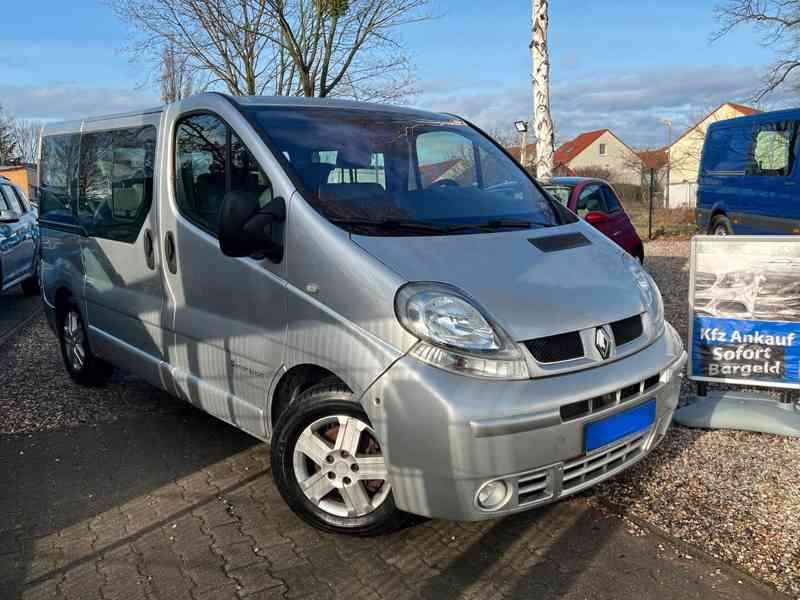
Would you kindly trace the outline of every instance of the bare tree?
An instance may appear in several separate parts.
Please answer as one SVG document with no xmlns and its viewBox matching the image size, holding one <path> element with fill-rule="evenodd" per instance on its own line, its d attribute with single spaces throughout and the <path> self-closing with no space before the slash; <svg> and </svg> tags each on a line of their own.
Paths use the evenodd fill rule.
<svg viewBox="0 0 800 600">
<path fill-rule="evenodd" d="M 800 2 L 796 0 L 727 0 L 716 6 L 716 15 L 720 26 L 711 39 L 720 39 L 742 25 L 749 25 L 761 34 L 761 44 L 774 51 L 775 58 L 762 80 L 761 88 L 755 93 L 754 100 L 758 101 L 775 90 L 785 85 L 790 85 L 796 89 L 800 86 Z"/>
<path fill-rule="evenodd" d="M 548 30 L 549 20 L 549 0 L 532 0 L 532 41 L 530 46 L 532 55 L 533 71 L 532 77 L 534 101 L 534 131 L 537 139 L 536 148 L 536 177 L 545 181 L 552 178 L 553 170 L 554 142 L 554 129 L 550 109 Z"/>
<path fill-rule="evenodd" d="M 19 161 L 19 149 L 14 130 L 14 122 L 4 114 L 0 105 L 0 165 L 7 164 L 12 164 Z"/>
<path fill-rule="evenodd" d="M 19 119 L 13 121 L 12 131 L 17 145 L 18 157 L 21 162 L 26 163 L 36 163 L 38 160 L 38 150 L 39 138 L 43 125 L 42 121 Z"/>
<path fill-rule="evenodd" d="M 161 65 L 166 47 L 170 49 L 171 61 L 185 65 L 186 72 L 205 82 L 206 87 L 224 86 L 233 95 L 265 95 L 346 96 L 361 99 L 399 100 L 411 94 L 413 78 L 408 56 L 397 37 L 397 27 L 431 17 L 423 11 L 430 0 L 108 0 L 119 17 L 132 26 L 137 35 L 131 50 L 135 55 L 148 57 Z"/>
<path fill-rule="evenodd" d="M 187 57 L 176 53 L 173 46 L 165 46 L 162 53 L 161 68 L 161 98 L 162 102 L 167 103 L 173 102 L 189 96 L 193 93 L 194 85 L 194 78 L 187 64 Z"/>
<path fill-rule="evenodd" d="M 134 29 L 135 37 L 129 48 L 134 57 L 148 59 L 159 69 L 162 65 L 165 50 L 169 48 L 173 58 L 185 65 L 186 71 L 206 81 L 208 85 L 222 85 L 233 95 L 254 95 L 264 93 L 275 80 L 275 60 L 269 40 L 257 33 L 272 26 L 266 0 L 255 2 L 240 0 L 108 0 L 117 15 Z"/>
</svg>

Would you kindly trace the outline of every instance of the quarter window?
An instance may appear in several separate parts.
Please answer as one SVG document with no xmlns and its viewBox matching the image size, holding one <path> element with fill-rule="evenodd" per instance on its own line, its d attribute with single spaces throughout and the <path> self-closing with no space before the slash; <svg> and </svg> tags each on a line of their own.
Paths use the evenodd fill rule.
<svg viewBox="0 0 800 600">
<path fill-rule="evenodd" d="M 178 125 L 176 137 L 176 197 L 181 213 L 197 226 L 214 235 L 218 233 L 218 214 L 226 192 L 241 191 L 256 195 L 261 206 L 266 206 L 273 198 L 272 184 L 251 153 L 238 136 L 221 120 L 213 115 L 202 114 L 188 117 Z"/>
<path fill-rule="evenodd" d="M 133 244 L 137 238 L 152 204 L 153 171 L 156 131 L 152 125 L 146 127 L 87 133 L 83 135 L 81 143 L 81 169 L 78 190 L 77 212 L 79 221 L 89 235 Z"/>
</svg>

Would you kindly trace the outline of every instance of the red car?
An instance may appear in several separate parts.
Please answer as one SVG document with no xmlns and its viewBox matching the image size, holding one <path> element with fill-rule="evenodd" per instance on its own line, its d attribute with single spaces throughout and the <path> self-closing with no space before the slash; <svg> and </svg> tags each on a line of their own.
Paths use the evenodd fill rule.
<svg viewBox="0 0 800 600">
<path fill-rule="evenodd" d="M 543 187 L 557 200 L 604 234 L 641 262 L 644 262 L 644 254 L 643 243 L 617 195 L 609 183 L 601 179 L 578 177 L 556 177 Z"/>
</svg>

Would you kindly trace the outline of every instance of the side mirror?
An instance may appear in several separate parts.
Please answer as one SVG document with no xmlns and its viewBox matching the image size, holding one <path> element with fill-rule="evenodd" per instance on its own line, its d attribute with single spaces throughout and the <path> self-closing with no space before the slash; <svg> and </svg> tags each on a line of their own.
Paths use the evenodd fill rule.
<svg viewBox="0 0 800 600">
<path fill-rule="evenodd" d="M 284 222 L 286 218 L 286 208 L 284 198 L 276 197 L 264 208 L 259 207 L 258 198 L 253 192 L 233 191 L 226 194 L 220 207 L 219 222 L 219 242 L 221 251 L 227 256 L 240 257 L 262 254 L 272 260 L 280 260 L 283 252 L 283 245 L 276 242 L 277 225 Z"/>
<path fill-rule="evenodd" d="M 608 221 L 608 216 L 606 213 L 599 211 L 591 211 L 586 214 L 584 218 L 586 222 L 592 225 L 596 225 L 604 223 Z"/>
<path fill-rule="evenodd" d="M 10 224 L 19 222 L 20 218 L 19 214 L 13 211 L 7 210 L 0 210 L 0 223 Z"/>
</svg>

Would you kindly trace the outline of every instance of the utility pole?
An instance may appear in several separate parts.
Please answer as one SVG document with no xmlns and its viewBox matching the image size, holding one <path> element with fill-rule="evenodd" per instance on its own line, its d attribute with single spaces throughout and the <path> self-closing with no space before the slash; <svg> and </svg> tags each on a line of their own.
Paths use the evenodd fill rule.
<svg viewBox="0 0 800 600">
<path fill-rule="evenodd" d="M 553 173 L 554 137 L 554 129 L 550 109 L 549 68 L 549 52 L 547 42 L 549 19 L 549 0 L 532 0 L 532 40 L 530 46 L 532 58 L 532 79 L 534 111 L 534 127 L 536 139 L 536 178 L 543 181 L 551 180 Z"/>
<path fill-rule="evenodd" d="M 672 142 L 672 121 L 669 119 L 664 119 L 663 122 L 667 127 L 668 131 L 668 142 L 666 152 L 667 164 L 666 162 L 667 171 L 665 189 L 665 209 L 670 207 L 669 197 L 670 177 L 670 149 Z"/>
</svg>

